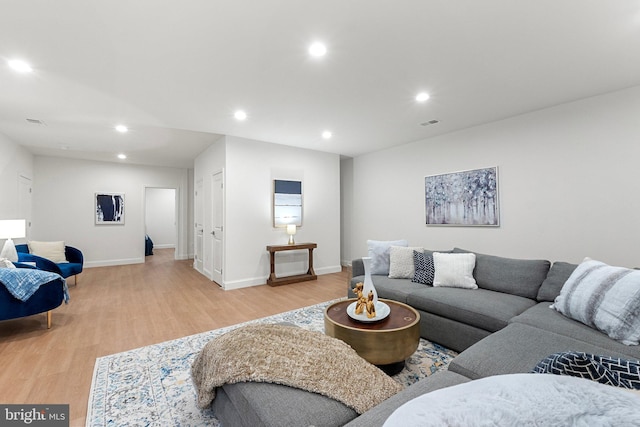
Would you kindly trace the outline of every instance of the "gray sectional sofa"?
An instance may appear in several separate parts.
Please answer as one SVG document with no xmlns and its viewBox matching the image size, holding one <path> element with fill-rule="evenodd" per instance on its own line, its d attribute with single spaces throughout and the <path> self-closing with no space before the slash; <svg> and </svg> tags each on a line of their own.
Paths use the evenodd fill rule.
<svg viewBox="0 0 640 427">
<path fill-rule="evenodd" d="M 415 397 L 438 389 L 489 376 L 530 372 L 539 361 L 556 352 L 577 351 L 636 360 L 640 360 L 640 346 L 628 346 L 610 338 L 604 333 L 562 315 L 550 306 L 577 265 L 564 262 L 551 262 L 543 260 L 521 260 L 476 253 L 476 264 L 473 274 L 479 288 L 475 290 L 431 287 L 405 279 L 393 279 L 380 275 L 371 275 L 379 297 L 400 301 L 411 305 L 421 313 L 421 337 L 460 352 L 447 369 L 418 382 L 348 423 L 349 427 L 382 425 L 395 409 Z M 353 275 L 348 292 L 352 297 L 350 289 L 357 282 L 363 280 L 364 271 L 361 260 L 354 260 L 352 266 Z M 449 252 L 459 253 L 470 252 L 457 248 Z"/>
<path fill-rule="evenodd" d="M 403 302 L 417 309 L 421 316 L 421 337 L 460 352 L 448 368 L 416 383 L 361 415 L 341 404 L 325 397 L 275 384 L 242 383 L 222 386 L 212 407 L 225 426 L 341 426 L 381 426 L 394 410 L 415 397 L 439 389 L 494 375 L 530 372 L 539 361 L 556 352 L 575 351 L 640 360 L 640 346 L 628 346 L 610 338 L 605 334 L 562 315 L 550 306 L 577 265 L 563 262 L 551 263 L 545 260 L 522 260 L 475 253 L 475 267 L 472 273 L 479 288 L 474 290 L 446 287 L 435 287 L 413 282 L 409 279 L 392 279 L 384 275 L 371 275 L 379 297 Z M 347 290 L 348 296 L 355 297 L 351 291 L 355 283 L 363 280 L 364 268 L 360 259 L 352 262 L 353 276 Z M 461 253 L 470 252 L 457 248 L 446 252 Z"/>
</svg>

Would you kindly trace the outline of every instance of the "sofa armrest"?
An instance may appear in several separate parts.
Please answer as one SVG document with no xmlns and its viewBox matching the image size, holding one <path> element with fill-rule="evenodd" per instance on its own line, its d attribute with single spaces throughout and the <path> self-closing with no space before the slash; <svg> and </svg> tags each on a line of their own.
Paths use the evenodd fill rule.
<svg viewBox="0 0 640 427">
<path fill-rule="evenodd" d="M 65 256 L 68 262 L 72 263 L 83 264 L 83 256 L 82 252 L 78 249 L 74 247 L 69 246 L 65 246 Z"/>
<path fill-rule="evenodd" d="M 52 261 L 42 257 L 27 253 L 18 252 L 18 263 L 31 262 L 35 262 L 38 269 L 51 272 L 56 273 L 62 276 L 62 272 L 61 271 L 57 264 Z"/>
</svg>

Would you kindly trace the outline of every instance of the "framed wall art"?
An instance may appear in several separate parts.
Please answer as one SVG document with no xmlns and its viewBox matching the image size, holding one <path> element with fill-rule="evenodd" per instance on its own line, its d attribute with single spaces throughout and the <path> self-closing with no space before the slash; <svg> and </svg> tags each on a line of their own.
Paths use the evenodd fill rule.
<svg viewBox="0 0 640 427">
<path fill-rule="evenodd" d="M 95 193 L 95 225 L 105 225 L 107 224 L 116 225 L 124 224 L 125 218 L 125 210 L 124 193 Z"/>
<path fill-rule="evenodd" d="M 425 176 L 425 209 L 426 225 L 473 226 L 499 226 L 498 179 L 497 167 L 486 168 L 429 176 Z"/>
<path fill-rule="evenodd" d="M 273 205 L 273 215 L 274 227 L 285 227 L 291 223 L 299 227 L 302 225 L 302 181 L 278 180 L 274 180 Z"/>
</svg>

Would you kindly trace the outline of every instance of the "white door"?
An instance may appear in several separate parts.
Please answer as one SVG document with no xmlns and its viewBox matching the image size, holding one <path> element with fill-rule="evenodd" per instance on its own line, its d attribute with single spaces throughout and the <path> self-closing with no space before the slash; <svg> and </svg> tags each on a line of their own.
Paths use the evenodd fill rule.
<svg viewBox="0 0 640 427">
<path fill-rule="evenodd" d="M 194 268 L 202 274 L 204 274 L 203 269 L 203 260 L 204 256 L 203 252 L 204 246 L 204 238 L 203 234 L 204 226 L 204 212 L 203 195 L 204 197 L 203 179 L 199 179 L 196 183 L 195 196 L 194 194 L 195 204 L 195 217 L 194 221 L 195 235 L 195 245 L 194 264 Z"/>
<path fill-rule="evenodd" d="M 224 220 L 223 215 L 224 195 L 223 172 L 213 174 L 212 183 L 212 255 L 213 259 L 212 280 L 223 287 L 223 264 Z"/>
<path fill-rule="evenodd" d="M 18 219 L 26 219 L 26 239 L 30 240 L 32 201 L 32 180 L 20 174 L 19 179 L 18 204 Z"/>
</svg>

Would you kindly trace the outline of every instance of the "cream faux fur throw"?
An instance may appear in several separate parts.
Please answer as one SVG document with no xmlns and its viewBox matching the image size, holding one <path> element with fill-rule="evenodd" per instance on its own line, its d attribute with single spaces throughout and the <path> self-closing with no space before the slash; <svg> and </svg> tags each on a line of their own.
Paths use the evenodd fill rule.
<svg viewBox="0 0 640 427">
<path fill-rule="evenodd" d="M 197 356 L 192 366 L 192 377 L 198 396 L 198 406 L 203 409 L 209 406 L 215 397 L 215 388 L 223 385 L 241 382 L 267 382 L 285 385 L 324 395 L 341 402 L 360 414 L 400 391 L 403 387 L 376 367 L 363 359 L 346 343 L 319 332 L 313 332 L 298 327 L 274 324 L 261 324 L 240 327 L 210 341 Z"/>
</svg>

